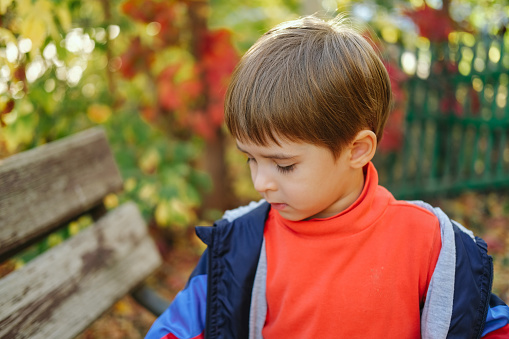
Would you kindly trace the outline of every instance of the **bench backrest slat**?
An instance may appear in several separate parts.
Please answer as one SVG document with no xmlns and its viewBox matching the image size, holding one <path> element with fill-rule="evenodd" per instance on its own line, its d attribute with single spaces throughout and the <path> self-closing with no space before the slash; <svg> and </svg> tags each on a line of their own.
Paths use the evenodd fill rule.
<svg viewBox="0 0 509 339">
<path fill-rule="evenodd" d="M 7 158 L 0 161 L 0 257 L 19 245 L 48 232 L 55 227 L 86 211 L 101 202 L 105 195 L 122 189 L 122 180 L 108 144 L 104 131 L 100 128 L 94 128 Z"/>
<path fill-rule="evenodd" d="M 89 325 L 97 317 L 158 267 L 161 262 L 158 252 L 134 203 L 127 203 L 111 211 L 97 222 L 63 243 L 44 253 L 20 269 L 9 274 L 0 281 L 0 338 L 73 338 Z"/>
</svg>

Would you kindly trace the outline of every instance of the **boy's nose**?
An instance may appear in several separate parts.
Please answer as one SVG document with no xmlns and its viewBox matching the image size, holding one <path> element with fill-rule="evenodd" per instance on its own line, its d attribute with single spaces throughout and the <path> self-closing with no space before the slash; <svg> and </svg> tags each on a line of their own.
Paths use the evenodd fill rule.
<svg viewBox="0 0 509 339">
<path fill-rule="evenodd" d="M 258 169 L 259 170 L 252 174 L 252 179 L 254 186 L 255 190 L 261 193 L 270 190 L 276 190 L 276 186 L 275 182 L 271 176 L 267 173 Z"/>
</svg>

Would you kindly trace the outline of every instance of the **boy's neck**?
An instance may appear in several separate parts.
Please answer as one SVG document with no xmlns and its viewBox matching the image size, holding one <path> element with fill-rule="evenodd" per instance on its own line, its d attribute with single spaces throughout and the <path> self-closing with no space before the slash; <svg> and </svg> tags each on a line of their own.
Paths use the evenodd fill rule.
<svg viewBox="0 0 509 339">
<path fill-rule="evenodd" d="M 351 178 L 352 182 L 352 189 L 350 193 L 342 199 L 340 200 L 339 211 L 335 214 L 339 214 L 348 208 L 353 204 L 354 204 L 361 194 L 363 190 L 365 183 L 365 172 L 367 167 L 357 170 L 354 176 Z"/>
<path fill-rule="evenodd" d="M 328 218 L 338 214 L 348 209 L 351 205 L 355 203 L 360 196 L 364 188 L 367 168 L 369 166 L 365 166 L 365 167 L 356 171 L 349 179 L 351 182 L 351 189 L 348 194 L 344 196 L 329 207 L 329 210 L 332 212 L 329 214 L 320 215 L 320 219 Z M 315 218 L 314 216 L 303 220 L 309 220 Z"/>
</svg>

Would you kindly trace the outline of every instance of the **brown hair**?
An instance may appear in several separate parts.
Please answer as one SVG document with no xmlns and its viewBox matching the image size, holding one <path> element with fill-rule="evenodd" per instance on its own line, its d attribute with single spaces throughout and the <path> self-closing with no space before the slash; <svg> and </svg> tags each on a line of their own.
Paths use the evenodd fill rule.
<svg viewBox="0 0 509 339">
<path fill-rule="evenodd" d="M 371 129 L 381 139 L 389 108 L 391 93 L 389 77 L 383 64 L 369 42 L 353 29 L 346 25 L 344 18 L 339 17 L 327 22 L 312 16 L 280 24 L 263 35 L 243 56 L 232 76 L 225 100 L 225 118 L 228 129 L 235 138 L 261 145 L 272 141 L 278 143 L 277 138 L 296 142 L 301 141 L 327 147 L 337 159 L 344 146 L 350 142 L 361 129 Z"/>
</svg>

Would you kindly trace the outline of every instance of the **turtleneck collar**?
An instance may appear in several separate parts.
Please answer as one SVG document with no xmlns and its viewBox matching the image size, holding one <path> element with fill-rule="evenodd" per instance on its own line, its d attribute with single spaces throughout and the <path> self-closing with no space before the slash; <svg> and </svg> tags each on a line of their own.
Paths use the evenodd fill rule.
<svg viewBox="0 0 509 339">
<path fill-rule="evenodd" d="M 365 180 L 363 189 L 361 193 L 354 203 L 338 214 L 327 218 L 317 218 L 309 220 L 295 221 L 286 220 L 275 210 L 270 211 L 277 223 L 293 232 L 306 236 L 317 236 L 330 235 L 347 236 L 355 234 L 362 231 L 367 228 L 383 214 L 392 196 L 384 189 L 378 186 L 378 175 L 374 165 L 370 162 L 365 167 Z"/>
</svg>

